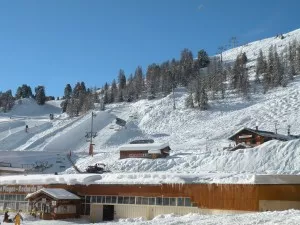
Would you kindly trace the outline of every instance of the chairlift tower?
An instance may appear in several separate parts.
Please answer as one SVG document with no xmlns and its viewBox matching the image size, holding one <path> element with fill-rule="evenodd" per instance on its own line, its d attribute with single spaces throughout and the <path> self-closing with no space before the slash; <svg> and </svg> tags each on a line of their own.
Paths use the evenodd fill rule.
<svg viewBox="0 0 300 225">
<path fill-rule="evenodd" d="M 86 132 L 86 136 L 85 137 L 89 139 L 86 141 L 90 142 L 89 149 L 89 155 L 93 156 L 93 137 L 94 139 L 97 135 L 97 132 L 94 132 L 93 129 L 93 118 L 97 116 L 96 115 L 93 111 L 92 113 L 91 120 L 91 130 L 90 132 Z"/>
</svg>

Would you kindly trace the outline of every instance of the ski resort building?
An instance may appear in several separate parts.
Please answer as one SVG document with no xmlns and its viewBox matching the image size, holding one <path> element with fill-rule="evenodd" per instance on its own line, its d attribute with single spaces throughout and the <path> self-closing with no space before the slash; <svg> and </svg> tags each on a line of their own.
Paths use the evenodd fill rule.
<svg viewBox="0 0 300 225">
<path fill-rule="evenodd" d="M 170 148 L 168 143 L 138 143 L 136 144 L 126 144 L 119 147 L 120 155 L 120 159 L 129 158 L 153 158 L 151 159 L 159 158 L 163 158 L 169 156 Z"/>
<path fill-rule="evenodd" d="M 155 175 L 143 176 L 139 179 L 130 180 L 132 175 L 128 175 L 128 179 L 122 173 L 122 182 L 112 182 L 112 177 L 101 175 L 79 174 L 75 175 L 43 175 L 43 177 L 35 175 L 0 177 L 0 206 L 2 211 L 8 208 L 25 212 L 31 212 L 33 207 L 37 207 L 38 215 L 44 219 L 56 219 L 82 216 L 90 218 L 91 222 L 105 221 L 122 218 L 131 218 L 142 217 L 146 219 L 151 219 L 158 215 L 172 213 L 180 215 L 191 213 L 213 214 L 220 213 L 240 213 L 258 211 L 300 209 L 300 175 L 255 175 L 251 176 L 241 175 L 240 182 L 230 183 L 222 183 L 223 174 L 219 176 L 220 183 L 205 183 L 201 180 L 201 176 L 192 178 L 189 174 L 171 178 L 178 181 L 173 183 L 155 180 Z"/>
<path fill-rule="evenodd" d="M 60 188 L 42 188 L 33 193 L 27 195 L 24 199 L 29 201 L 29 207 L 32 213 L 36 214 L 36 209 L 42 209 L 42 213 L 39 215 L 41 219 L 55 219 L 78 218 L 80 215 L 80 208 L 81 198 L 74 194 L 64 189 Z"/>
<path fill-rule="evenodd" d="M 257 126 L 256 129 L 247 128 L 243 128 L 236 132 L 236 133 L 229 137 L 230 140 L 235 141 L 236 145 L 240 144 L 244 144 L 250 147 L 258 146 L 259 145 L 271 140 L 275 140 L 286 141 L 295 139 L 300 137 L 294 135 L 290 135 L 290 133 L 288 130 L 288 135 L 283 135 L 272 132 L 260 130 L 259 130 Z"/>
</svg>

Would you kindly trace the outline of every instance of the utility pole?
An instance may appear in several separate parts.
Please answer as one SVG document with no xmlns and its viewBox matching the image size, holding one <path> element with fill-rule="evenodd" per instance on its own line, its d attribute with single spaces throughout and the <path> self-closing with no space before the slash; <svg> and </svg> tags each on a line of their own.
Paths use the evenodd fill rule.
<svg viewBox="0 0 300 225">
<path fill-rule="evenodd" d="M 221 60 L 221 64 L 223 61 L 222 54 L 223 52 L 226 48 L 224 46 L 220 46 L 218 49 L 220 54 Z"/>
<path fill-rule="evenodd" d="M 235 48 L 237 45 L 237 38 L 235 37 L 233 37 L 231 38 L 232 48 Z"/>
<path fill-rule="evenodd" d="M 175 86 L 175 80 L 174 73 L 171 73 L 173 72 L 169 69 L 167 69 L 166 72 L 168 73 L 172 80 L 171 83 L 172 81 L 172 88 L 173 102 L 173 109 L 175 110 L 176 109 L 175 98 L 174 90 Z"/>
<path fill-rule="evenodd" d="M 86 132 L 86 136 L 85 137 L 90 139 L 86 141 L 90 142 L 89 149 L 89 155 L 93 156 L 93 137 L 94 139 L 97 135 L 97 132 L 93 132 L 93 118 L 97 116 L 96 115 L 93 111 L 92 113 L 91 120 L 91 130 L 90 132 Z"/>
<path fill-rule="evenodd" d="M 173 96 L 173 108 L 175 111 L 176 107 L 175 102 L 174 87 L 174 84 L 172 88 Z"/>
</svg>

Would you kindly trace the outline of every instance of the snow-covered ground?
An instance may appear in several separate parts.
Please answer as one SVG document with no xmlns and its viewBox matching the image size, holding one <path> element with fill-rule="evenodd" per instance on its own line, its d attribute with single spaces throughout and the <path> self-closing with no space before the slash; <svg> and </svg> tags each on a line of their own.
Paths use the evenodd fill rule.
<svg viewBox="0 0 300 225">
<path fill-rule="evenodd" d="M 114 224 L 125 225 L 129 225 L 133 224 L 138 225 L 155 225 L 159 224 L 172 225 L 218 225 L 255 225 L 259 224 L 272 225 L 298 225 L 300 220 L 300 211 L 292 210 L 277 212 L 246 213 L 248 214 L 222 215 L 208 215 L 190 214 L 183 216 L 177 216 L 172 214 L 156 216 L 153 220 L 149 221 L 145 221 L 141 218 L 131 219 L 121 219 L 117 221 L 94 223 L 92 224 L 98 225 L 103 224 L 110 225 Z M 44 221 L 37 219 L 25 215 L 22 224 L 29 225 L 57 225 L 58 221 Z M 81 224 L 90 224 L 91 221 L 82 219 L 78 220 L 71 220 L 59 221 L 60 225 Z M 3 218 L 0 216 L 1 222 Z M 5 224 L 10 224 L 8 223 L 2 223 Z"/>
<path fill-rule="evenodd" d="M 184 104 L 187 93 L 183 87 L 175 90 L 176 110 L 173 110 L 173 98 L 172 94 L 163 98 L 151 100 L 143 100 L 133 103 L 121 103 L 109 105 L 105 111 L 94 110 L 94 132 L 98 133 L 94 140 L 94 157 L 88 155 L 89 144 L 85 136 L 90 130 L 91 112 L 76 118 L 71 118 L 61 112 L 60 101 L 51 101 L 42 106 L 37 105 L 31 98 L 18 101 L 10 113 L 0 113 L 0 162 L 11 163 L 13 167 L 23 167 L 32 169 L 31 173 L 50 173 L 58 172 L 62 175 L 36 175 L 0 177 L 0 184 L 39 184 L 52 182 L 73 184 L 78 183 L 178 183 L 198 182 L 219 183 L 270 183 L 276 181 L 277 177 L 263 175 L 281 174 L 300 175 L 300 139 L 286 142 L 270 141 L 258 147 L 232 152 L 223 151 L 223 147 L 233 143 L 227 138 L 243 127 L 253 128 L 258 124 L 260 130 L 274 131 L 277 123 L 278 133 L 287 134 L 287 126 L 291 125 L 291 134 L 300 134 L 299 110 L 300 106 L 300 77 L 298 76 L 285 88 L 277 88 L 264 95 L 260 93 L 253 94 L 248 102 L 230 92 L 224 100 L 209 101 L 210 108 L 206 111 L 185 108 Z M 300 224 L 300 211 L 289 210 L 281 212 L 269 212 L 232 215 L 201 215 L 191 214 L 179 217 L 174 215 L 161 215 L 150 221 L 139 219 L 124 219 L 104 224 L 156 224 L 160 223 L 173 225 L 186 224 L 247 224 L 251 225 L 258 224 Z M 170 157 L 163 159 L 119 159 L 118 146 L 140 138 L 150 138 L 158 142 L 169 142 L 172 151 Z M 286 34 L 283 40 L 273 37 L 255 42 L 224 52 L 223 59 L 227 62 L 233 61 L 239 53 L 246 52 L 249 61 L 247 65 L 253 77 L 253 67 L 260 48 L 266 54 L 270 45 L 276 45 L 281 52 L 287 44 L 295 39 L 300 41 L 300 29 Z M 101 162 L 105 163 L 112 172 L 100 175 L 77 175 L 66 155 L 72 153 L 71 158 L 82 172 L 89 165 Z M 57 224 L 57 221 L 40 221 L 25 215 L 24 225 L 48 225 Z M 60 225 L 75 224 L 90 224 L 89 220 L 79 220 L 59 221 Z M 116 116 L 127 121 L 126 129 L 119 127 L 115 122 Z M 54 120 L 49 120 L 49 114 L 54 114 Z M 29 132 L 25 133 L 25 125 L 29 125 Z M 33 170 L 42 166 L 43 170 Z"/>
<path fill-rule="evenodd" d="M 218 99 L 209 102 L 210 108 L 206 111 L 185 108 L 184 104 L 187 93 L 183 87 L 175 89 L 176 110 L 173 110 L 173 98 L 172 94 L 160 99 L 149 100 L 143 100 L 133 103 L 121 103 L 109 105 L 105 111 L 94 110 L 94 131 L 98 133 L 94 140 L 94 158 L 88 155 L 89 144 L 85 135 L 90 131 L 91 117 L 91 112 L 76 118 L 68 118 L 66 114 L 62 113 L 59 106 L 62 101 L 51 101 L 42 106 L 37 105 L 32 99 L 25 99 L 18 101 L 11 112 L 0 114 L 0 141 L 1 161 L 8 162 L 17 167 L 47 165 L 43 173 L 76 173 L 66 156 L 71 151 L 73 160 L 78 168 L 83 171 L 89 165 L 100 162 L 107 164 L 112 173 L 106 175 L 109 181 L 121 179 L 115 174 L 123 174 L 128 177 L 135 173 L 137 177 L 144 178 L 138 174 L 161 174 L 165 173 L 180 174 L 225 173 L 234 175 L 239 173 L 246 174 L 300 174 L 299 140 L 285 142 L 271 141 L 255 148 L 231 152 L 223 151 L 223 147 L 233 143 L 227 138 L 242 127 L 254 128 L 258 124 L 260 129 L 274 131 L 276 122 L 279 134 L 287 134 L 287 126 L 291 125 L 291 134 L 300 134 L 299 108 L 300 104 L 300 77 L 298 76 L 285 88 L 276 88 L 264 95 L 260 93 L 253 94 L 248 102 L 243 99 L 230 93 L 224 100 Z M 119 159 L 118 146 L 140 138 L 150 138 L 158 142 L 169 142 L 172 151 L 170 157 L 155 160 L 147 159 Z M 279 51 L 295 39 L 300 41 L 300 29 L 286 34 L 283 40 L 274 37 L 255 42 L 224 52 L 223 56 L 226 61 L 233 61 L 239 52 L 246 52 L 250 64 L 255 61 L 259 48 L 266 52 L 271 44 L 276 44 Z M 127 121 L 126 129 L 122 128 L 115 124 L 116 116 Z M 49 113 L 54 113 L 54 120 L 49 119 Z M 29 127 L 29 133 L 24 132 L 26 123 Z"/>
</svg>

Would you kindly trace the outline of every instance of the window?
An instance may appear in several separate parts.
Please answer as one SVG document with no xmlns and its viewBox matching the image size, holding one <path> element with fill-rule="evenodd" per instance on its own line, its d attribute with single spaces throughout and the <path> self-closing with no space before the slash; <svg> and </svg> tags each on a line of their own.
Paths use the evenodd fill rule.
<svg viewBox="0 0 300 225">
<path fill-rule="evenodd" d="M 170 201 L 169 198 L 163 198 L 163 205 L 169 205 Z"/>
<path fill-rule="evenodd" d="M 116 203 L 117 201 L 117 196 L 112 196 L 111 199 L 111 203 Z"/>
<path fill-rule="evenodd" d="M 123 204 L 129 204 L 129 197 L 123 197 Z"/>
<path fill-rule="evenodd" d="M 155 198 L 149 198 L 149 205 L 155 205 Z"/>
<path fill-rule="evenodd" d="M 112 203 L 111 198 L 111 196 L 106 196 L 106 203 Z"/>
<path fill-rule="evenodd" d="M 118 196 L 118 204 L 123 204 L 123 196 Z"/>
<path fill-rule="evenodd" d="M 86 196 L 86 203 L 89 203 L 90 201 L 90 196 Z"/>
<path fill-rule="evenodd" d="M 148 198 L 144 197 L 143 197 L 141 201 L 142 203 L 140 204 L 147 205 L 148 205 Z"/>
<path fill-rule="evenodd" d="M 136 197 L 136 204 L 142 204 L 142 197 Z"/>
<path fill-rule="evenodd" d="M 97 201 L 97 197 L 96 196 L 92 196 L 91 198 L 91 202 L 94 203 L 98 202 Z"/>
<path fill-rule="evenodd" d="M 176 198 L 170 198 L 170 206 L 176 206 Z"/>
<path fill-rule="evenodd" d="M 135 197 L 130 197 L 129 204 L 136 204 L 135 201 Z"/>
<path fill-rule="evenodd" d="M 185 198 L 185 206 L 191 206 L 191 203 L 190 198 Z"/>
<path fill-rule="evenodd" d="M 162 205 L 162 201 L 163 202 L 161 197 L 157 197 L 156 200 L 156 205 Z"/>
<path fill-rule="evenodd" d="M 102 196 L 97 196 L 97 203 L 102 203 Z"/>
</svg>

